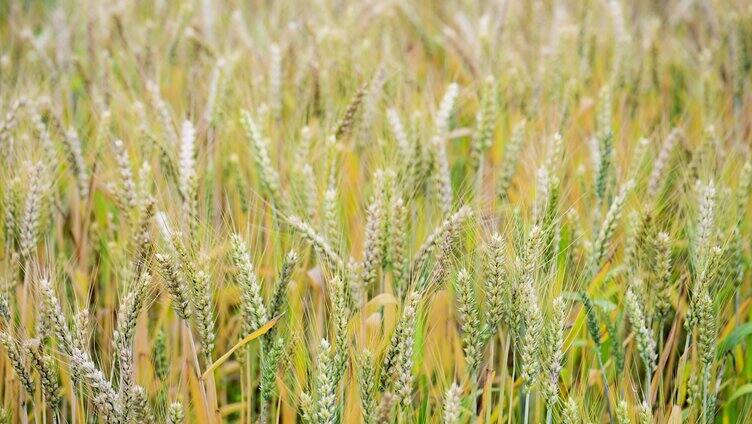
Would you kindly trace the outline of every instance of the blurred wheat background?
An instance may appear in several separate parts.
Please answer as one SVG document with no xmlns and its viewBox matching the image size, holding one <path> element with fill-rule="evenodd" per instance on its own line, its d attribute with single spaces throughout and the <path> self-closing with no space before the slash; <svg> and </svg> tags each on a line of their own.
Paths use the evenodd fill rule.
<svg viewBox="0 0 752 424">
<path fill-rule="evenodd" d="M 468 1 L 9 0 L 0 3 L 0 379 L 0 423 L 569 423 L 743 423 L 752 415 L 752 346 L 749 195 L 752 184 L 752 6 L 744 0 L 612 0 Z"/>
</svg>

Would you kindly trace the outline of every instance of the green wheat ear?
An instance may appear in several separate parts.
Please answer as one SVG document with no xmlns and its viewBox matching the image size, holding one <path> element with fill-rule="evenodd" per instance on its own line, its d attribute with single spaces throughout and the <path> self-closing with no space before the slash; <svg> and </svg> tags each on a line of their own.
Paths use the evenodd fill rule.
<svg viewBox="0 0 752 424">
<path fill-rule="evenodd" d="M 164 332 L 160 329 L 154 339 L 154 344 L 152 350 L 152 361 L 154 369 L 156 375 L 161 381 L 165 381 L 169 373 L 169 365 L 168 361 L 169 355 L 167 345 L 167 339 Z"/>
</svg>

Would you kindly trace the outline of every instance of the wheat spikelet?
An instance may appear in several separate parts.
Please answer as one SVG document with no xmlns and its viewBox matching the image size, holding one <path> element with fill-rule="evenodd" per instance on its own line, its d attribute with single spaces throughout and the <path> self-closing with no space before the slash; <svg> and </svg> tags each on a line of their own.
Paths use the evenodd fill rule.
<svg viewBox="0 0 752 424">
<path fill-rule="evenodd" d="M 46 325 L 49 325 L 57 339 L 63 352 L 67 354 L 72 354 L 74 347 L 74 341 L 67 324 L 58 299 L 53 290 L 51 282 L 48 278 L 44 277 L 38 281 L 38 285 L 41 297 L 42 307 L 42 312 Z"/>
<path fill-rule="evenodd" d="M 5 332 L 0 332 L 0 344 L 2 344 L 5 349 L 7 357 L 19 380 L 22 386 L 30 396 L 34 396 L 35 392 L 35 385 L 34 380 L 26 360 L 25 360 L 18 343 L 12 336 Z"/>
<path fill-rule="evenodd" d="M 518 166 L 519 156 L 525 140 L 525 123 L 524 121 L 516 125 L 511 136 L 511 137 L 504 147 L 504 153 L 502 166 L 496 184 L 496 191 L 499 197 L 503 200 L 508 200 L 508 192 L 513 178 Z"/>
<path fill-rule="evenodd" d="M 657 158 L 656 159 L 653 164 L 647 187 L 647 194 L 650 198 L 654 198 L 657 194 L 662 185 L 664 174 L 669 163 L 675 146 L 682 134 L 681 130 L 677 129 L 673 129 L 669 134 L 663 144 Z"/>
<path fill-rule="evenodd" d="M 435 190 L 440 200 L 443 212 L 447 214 L 452 210 L 453 197 L 449 164 L 445 145 L 449 127 L 449 123 L 454 105 L 459 89 L 457 84 L 452 83 L 448 86 L 436 113 L 434 124 L 435 128 L 435 132 L 430 142 L 433 173 L 433 178 L 435 182 Z"/>
<path fill-rule="evenodd" d="M 475 374 L 479 367 L 482 353 L 482 340 L 480 314 L 474 287 L 474 283 L 466 269 L 461 269 L 457 276 L 454 287 L 457 299 L 457 310 L 461 328 L 462 342 L 464 349 L 465 356 L 471 375 Z"/>
<path fill-rule="evenodd" d="M 56 410 L 62 401 L 60 382 L 58 375 L 57 364 L 55 359 L 51 356 L 45 353 L 42 345 L 39 339 L 29 339 L 24 344 L 24 353 L 30 358 L 30 362 L 36 370 L 40 377 L 40 381 L 43 392 L 45 402 L 51 409 Z"/>
<path fill-rule="evenodd" d="M 461 412 L 460 407 L 461 395 L 462 391 L 460 386 L 456 383 L 452 383 L 450 387 L 446 392 L 444 397 L 443 414 L 443 424 L 459 424 Z"/>
<path fill-rule="evenodd" d="M 280 270 L 274 290 L 270 300 L 268 309 L 270 317 L 275 317 L 284 312 L 284 309 L 287 302 L 287 290 L 294 271 L 300 260 L 298 254 L 294 251 L 289 251 L 285 257 L 282 266 Z"/>
<path fill-rule="evenodd" d="M 559 399 L 559 377 L 563 366 L 562 362 L 564 357 L 564 332 L 566 324 L 566 313 L 564 301 L 562 297 L 557 297 L 553 302 L 551 315 L 545 323 L 542 349 L 543 353 L 542 367 L 543 371 L 541 375 L 542 381 L 542 392 L 547 404 L 547 410 L 550 411 L 555 407 Z"/>
<path fill-rule="evenodd" d="M 43 165 L 39 163 L 31 167 L 30 174 L 31 184 L 25 200 L 22 219 L 20 224 L 19 233 L 19 245 L 21 255 L 25 258 L 29 258 L 36 246 L 39 236 L 39 228 L 42 210 L 43 197 L 46 189 L 46 185 Z"/>
<path fill-rule="evenodd" d="M 182 404 L 177 401 L 170 404 L 167 414 L 167 423 L 172 424 L 182 424 L 184 421 L 184 410 Z"/>
<path fill-rule="evenodd" d="M 71 127 L 63 138 L 71 168 L 73 170 L 76 180 L 79 196 L 83 199 L 88 198 L 89 192 L 89 173 L 84 159 L 81 141 L 76 130 Z"/>
<path fill-rule="evenodd" d="M 179 139 L 174 124 L 171 112 L 168 105 L 161 96 L 158 85 L 153 81 L 148 81 L 146 84 L 147 93 L 149 94 L 152 106 L 156 111 L 161 124 L 164 137 L 167 143 L 172 146 L 178 145 Z"/>
<path fill-rule="evenodd" d="M 369 84 L 363 84 L 356 92 L 354 96 L 348 105 L 334 132 L 335 138 L 339 140 L 346 136 L 350 131 L 354 127 L 358 112 L 361 106 Z"/>
<path fill-rule="evenodd" d="M 657 358 L 656 345 L 650 329 L 650 324 L 642 306 L 645 304 L 645 299 L 640 299 L 636 293 L 640 289 L 641 281 L 632 281 L 632 285 L 627 290 L 625 297 L 625 303 L 631 324 L 636 334 L 638 350 L 643 361 L 648 370 L 647 375 L 650 375 L 652 370 L 656 363 Z"/>
<path fill-rule="evenodd" d="M 324 424 L 332 424 L 337 422 L 337 400 L 336 393 L 338 381 L 336 379 L 337 372 L 333 369 L 333 358 L 334 352 L 332 347 L 325 339 L 321 341 L 320 351 L 318 357 L 318 367 L 315 380 L 317 396 L 315 411 L 316 422 Z"/>
<path fill-rule="evenodd" d="M 189 320 L 191 317 L 190 300 L 188 287 L 187 283 L 180 272 L 174 258 L 166 254 L 156 254 L 155 258 L 160 267 L 163 279 L 167 290 L 171 297 L 174 310 L 179 317 L 184 320 Z"/>
<path fill-rule="evenodd" d="M 262 134 L 250 114 L 247 110 L 241 110 L 241 123 L 245 132 L 248 141 L 251 145 L 253 157 L 261 179 L 265 189 L 271 197 L 271 200 L 276 208 L 283 208 L 285 206 L 280 184 L 280 178 L 277 172 L 272 165 L 268 150 L 268 142 L 263 138 Z"/>
<path fill-rule="evenodd" d="M 342 269 L 344 265 L 343 261 L 326 239 L 313 229 L 310 225 L 306 223 L 300 218 L 296 216 L 291 216 L 288 220 L 290 225 L 295 229 L 313 246 L 317 253 L 323 256 L 327 263 L 335 269 Z"/>
<path fill-rule="evenodd" d="M 375 371 L 373 367 L 373 356 L 370 351 L 365 350 L 359 362 L 359 377 L 358 382 L 363 422 L 367 424 L 375 424 L 377 417 L 377 405 L 375 397 L 376 389 L 376 378 Z"/>
<path fill-rule="evenodd" d="M 493 140 L 493 133 L 496 116 L 496 82 L 492 75 L 485 79 L 483 88 L 480 107 L 476 115 L 476 124 L 471 146 L 470 159 L 471 163 L 470 167 L 474 171 L 478 169 L 483 159 L 483 154 L 491 147 Z"/>
<path fill-rule="evenodd" d="M 267 311 L 261 293 L 261 286 L 255 274 L 253 265 L 248 250 L 239 235 L 233 234 L 231 237 L 231 258 L 235 268 L 235 279 L 240 287 L 241 291 L 241 307 L 243 311 L 243 335 L 246 335 L 263 325 L 268 320 Z"/>
<path fill-rule="evenodd" d="M 453 233 L 457 232 L 462 223 L 471 217 L 473 213 L 469 207 L 464 206 L 452 215 L 448 216 L 436 230 L 428 236 L 416 254 L 411 269 L 411 275 L 422 269 L 428 259 L 430 254 L 435 251 L 441 241 L 451 237 Z"/>
<path fill-rule="evenodd" d="M 117 393 L 109 381 L 105 378 L 103 373 L 85 353 L 74 347 L 71 353 L 71 372 L 87 384 L 91 391 L 92 401 L 97 411 L 106 421 L 114 423 L 121 423 L 123 416 L 122 406 L 120 403 Z"/>
<path fill-rule="evenodd" d="M 274 119 L 281 119 L 282 108 L 283 104 L 282 91 L 282 55 L 280 47 L 275 43 L 270 46 L 269 51 L 270 58 L 269 67 L 269 87 L 268 102 L 270 106 L 271 112 Z"/>
<path fill-rule="evenodd" d="M 191 309 L 193 313 L 194 323 L 202 342 L 201 349 L 208 363 L 210 363 L 215 339 L 215 331 L 214 327 L 215 323 L 214 312 L 212 301 L 212 289 L 209 275 L 205 271 L 201 270 L 196 272 L 191 292 Z"/>
<path fill-rule="evenodd" d="M 610 243 L 618 221 L 621 215 L 627 195 L 633 186 L 633 182 L 629 181 L 623 185 L 618 194 L 613 200 L 599 231 L 598 235 L 593 244 L 593 251 L 591 257 L 591 267 L 593 273 L 596 273 L 602 262 L 607 255 Z"/>
<path fill-rule="evenodd" d="M 261 374 L 259 388 L 261 403 L 261 411 L 259 415 L 259 422 L 264 423 L 268 422 L 268 415 L 269 403 L 275 392 L 277 370 L 281 356 L 284 352 L 284 339 L 278 338 L 272 342 L 271 347 L 265 354 L 262 360 L 261 369 Z"/>
</svg>

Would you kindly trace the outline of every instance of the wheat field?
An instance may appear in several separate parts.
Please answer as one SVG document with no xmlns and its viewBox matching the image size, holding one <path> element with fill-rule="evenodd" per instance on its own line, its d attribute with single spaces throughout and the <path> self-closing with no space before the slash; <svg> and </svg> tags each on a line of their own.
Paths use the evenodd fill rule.
<svg viewBox="0 0 752 424">
<path fill-rule="evenodd" d="M 744 0 L 453 0 L 277 0 L 8 0 L 0 5 L 0 423 L 507 423 L 752 423 L 752 219 L 752 6 Z"/>
</svg>

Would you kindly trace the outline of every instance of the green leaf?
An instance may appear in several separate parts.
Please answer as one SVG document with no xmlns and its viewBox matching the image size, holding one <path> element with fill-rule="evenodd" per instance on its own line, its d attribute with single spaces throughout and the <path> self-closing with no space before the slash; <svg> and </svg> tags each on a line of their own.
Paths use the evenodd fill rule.
<svg viewBox="0 0 752 424">
<path fill-rule="evenodd" d="M 749 322 L 737 327 L 722 340 L 718 347 L 717 353 L 717 357 L 721 357 L 731 350 L 741 342 L 748 336 L 752 335 L 752 322 Z"/>
<path fill-rule="evenodd" d="M 591 298 L 592 303 L 600 308 L 604 312 L 610 312 L 616 309 L 617 305 L 610 301 L 605 299 L 601 299 Z M 580 295 L 578 292 L 566 291 L 562 291 L 561 295 L 563 299 L 574 301 L 580 301 Z"/>
<path fill-rule="evenodd" d="M 730 397 L 726 402 L 726 403 L 730 403 L 734 401 L 738 398 L 745 395 L 752 394 L 752 383 L 748 383 L 738 388 Z"/>
<path fill-rule="evenodd" d="M 429 391 L 429 385 L 425 376 L 422 376 L 419 381 L 420 388 L 420 392 L 423 399 L 419 411 L 418 419 L 417 424 L 428 423 L 428 400 L 430 396 L 428 395 Z"/>
<path fill-rule="evenodd" d="M 277 322 L 281 318 L 281 314 L 266 323 L 251 333 L 246 336 L 236 344 L 228 351 L 207 368 L 205 372 L 200 376 L 201 380 L 206 380 L 207 376 L 209 375 L 229 358 L 232 354 L 234 352 L 241 347 L 268 332 Z"/>
</svg>

